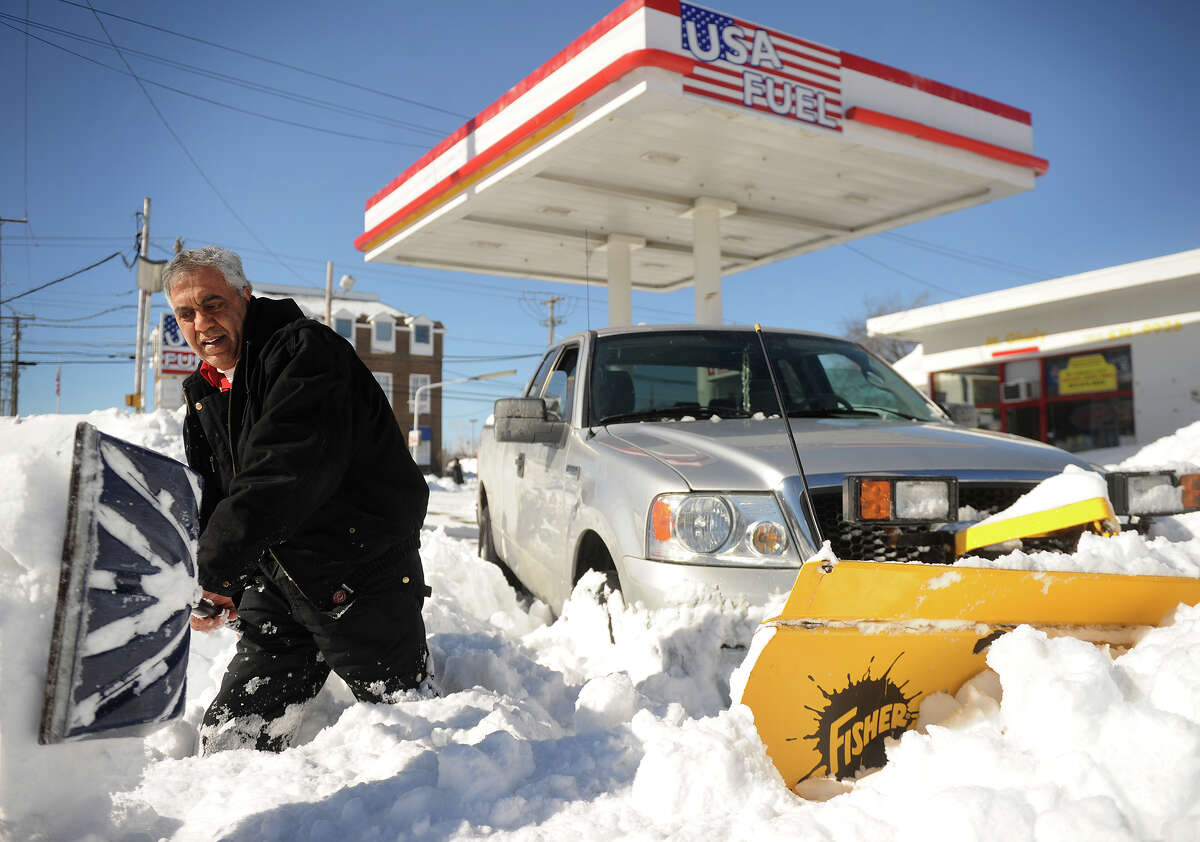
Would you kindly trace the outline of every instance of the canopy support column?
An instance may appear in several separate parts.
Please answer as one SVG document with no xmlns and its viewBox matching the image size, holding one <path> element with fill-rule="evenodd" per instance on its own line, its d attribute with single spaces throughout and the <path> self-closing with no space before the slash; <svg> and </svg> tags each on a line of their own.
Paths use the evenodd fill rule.
<svg viewBox="0 0 1200 842">
<path fill-rule="evenodd" d="M 718 325 L 722 323 L 720 224 L 720 218 L 736 213 L 737 206 L 735 202 L 709 197 L 699 197 L 693 202 L 693 207 L 683 213 L 684 217 L 691 217 L 693 222 L 693 241 L 695 308 L 695 323 Z"/>
<path fill-rule="evenodd" d="M 606 243 L 598 248 L 607 252 L 608 322 L 609 327 L 623 327 L 632 325 L 632 285 L 631 254 L 634 249 L 645 247 L 645 238 L 623 234 L 612 234 L 607 237 Z"/>
</svg>

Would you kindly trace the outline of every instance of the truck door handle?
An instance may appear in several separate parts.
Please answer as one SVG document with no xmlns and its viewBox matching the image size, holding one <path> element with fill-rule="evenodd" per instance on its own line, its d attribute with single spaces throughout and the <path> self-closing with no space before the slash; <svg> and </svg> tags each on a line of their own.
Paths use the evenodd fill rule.
<svg viewBox="0 0 1200 842">
<path fill-rule="evenodd" d="M 567 476 L 576 479 L 578 479 L 580 475 L 580 469 L 578 465 L 567 464 L 565 470 Z"/>
<path fill-rule="evenodd" d="M 518 478 L 523 477 L 523 474 L 525 462 L 525 455 L 523 451 L 517 455 L 515 462 L 516 466 L 516 471 Z"/>
</svg>

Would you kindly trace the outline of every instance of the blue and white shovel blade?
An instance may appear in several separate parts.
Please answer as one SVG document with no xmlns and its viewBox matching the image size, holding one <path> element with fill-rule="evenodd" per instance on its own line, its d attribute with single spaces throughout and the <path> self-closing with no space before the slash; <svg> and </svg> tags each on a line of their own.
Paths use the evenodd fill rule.
<svg viewBox="0 0 1200 842">
<path fill-rule="evenodd" d="M 189 468 L 160 454 L 107 435 L 82 422 L 77 427 L 60 585 L 51 644 L 39 741 L 43 744 L 96 737 L 133 736 L 147 733 L 181 714 L 184 701 L 189 639 L 188 616 L 197 595 L 195 551 L 199 528 L 200 479 Z"/>
</svg>

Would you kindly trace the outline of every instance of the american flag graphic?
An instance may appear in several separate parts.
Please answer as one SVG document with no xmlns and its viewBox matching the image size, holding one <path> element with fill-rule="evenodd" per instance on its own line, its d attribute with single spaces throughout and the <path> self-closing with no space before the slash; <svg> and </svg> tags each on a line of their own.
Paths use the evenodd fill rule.
<svg viewBox="0 0 1200 842">
<path fill-rule="evenodd" d="M 163 313 L 161 321 L 161 351 L 159 361 L 159 374 L 173 376 L 190 374 L 195 371 L 200 361 L 197 355 L 191 350 L 181 332 L 176 319 L 171 313 Z"/>
<path fill-rule="evenodd" d="M 187 344 L 182 336 L 176 320 L 172 314 L 164 314 L 162 326 L 163 344 L 169 346 L 183 346 Z"/>
<path fill-rule="evenodd" d="M 840 131 L 842 115 L 841 86 L 841 57 L 839 51 L 769 29 L 698 6 L 681 3 L 681 36 L 684 53 L 698 60 L 684 79 L 683 92 L 708 97 Z"/>
</svg>

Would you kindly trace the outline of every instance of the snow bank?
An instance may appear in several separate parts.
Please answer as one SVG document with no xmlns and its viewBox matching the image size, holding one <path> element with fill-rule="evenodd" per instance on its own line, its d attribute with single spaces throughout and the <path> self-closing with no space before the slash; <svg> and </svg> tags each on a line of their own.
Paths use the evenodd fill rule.
<svg viewBox="0 0 1200 842">
<path fill-rule="evenodd" d="M 83 416 L 43 416 L 0 419 L 0 512 L 0 675 L 3 681 L 0 703 L 0 828 L 18 838 L 45 831 L 60 838 L 82 838 L 109 809 L 110 793 L 135 784 L 144 768 L 144 742 L 139 739 L 117 739 L 81 749 L 73 745 L 39 746 L 36 741 L 58 585 L 76 423 L 84 420 L 104 431 L 180 459 L 179 417 L 162 414 L 131 416 L 112 410 Z"/>
<path fill-rule="evenodd" d="M 542 603 L 525 603 L 463 535 L 473 521 L 474 483 L 433 487 L 422 552 L 434 594 L 424 610 L 443 697 L 381 705 L 358 704 L 336 678 L 304 712 L 298 745 L 279 755 L 235 751 L 209 758 L 194 757 L 195 727 L 233 649 L 232 632 L 193 636 L 186 719 L 147 738 L 40 747 L 35 740 L 65 513 L 65 496 L 74 418 L 44 417 L 0 422 L 0 602 L 0 838 L 229 840 L 570 839 L 581 841 L 726 839 L 919 840 L 1200 839 L 1200 609 L 1181 608 L 1172 621 L 1114 660 L 1092 646 L 1022 628 L 994 643 L 986 672 L 953 696 L 932 697 L 922 706 L 923 731 L 910 731 L 890 747 L 888 765 L 825 803 L 801 800 L 782 786 L 757 737 L 748 708 L 729 704 L 729 682 L 764 608 L 703 598 L 659 612 L 626 606 L 596 577 L 586 577 L 556 620 Z M 1075 563 L 1131 571 L 1166 564 L 1182 571 L 1200 563 L 1200 543 L 1184 518 L 1164 518 L 1162 534 L 1083 541 Z M 107 432 L 180 458 L 177 416 L 108 413 L 86 418 Z M 1200 424 L 1177 433 L 1169 450 L 1146 458 L 1190 461 L 1200 452 Z"/>
</svg>

